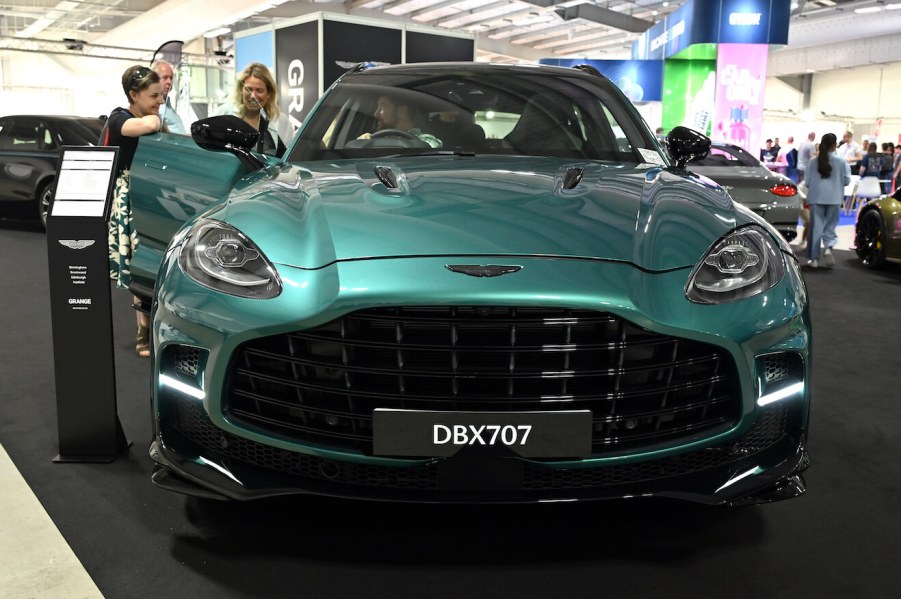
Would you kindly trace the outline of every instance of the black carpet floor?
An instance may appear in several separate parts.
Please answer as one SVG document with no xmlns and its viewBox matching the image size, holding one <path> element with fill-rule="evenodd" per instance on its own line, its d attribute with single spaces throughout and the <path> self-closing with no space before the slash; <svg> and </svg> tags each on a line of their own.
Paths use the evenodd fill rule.
<svg viewBox="0 0 901 599">
<path fill-rule="evenodd" d="M 133 353 L 134 318 L 126 292 L 113 290 L 119 416 L 132 447 L 112 464 L 57 464 L 50 461 L 58 452 L 45 235 L 34 227 L 0 220 L 0 384 L 0 441 L 104 595 L 109 598 L 297 597 L 312 598 L 399 597 L 629 597 L 706 598 L 816 597 L 821 598 L 896 597 L 901 549 L 901 390 L 901 268 L 878 273 L 862 268 L 850 252 L 839 252 L 835 269 L 806 272 L 814 323 L 814 400 L 809 447 L 813 464 L 806 474 L 808 494 L 795 500 L 741 509 L 713 508 L 660 499 L 512 507 L 458 507 L 392 505 L 302 498 L 239 504 L 208 504 L 157 489 L 150 482 L 149 363 Z"/>
</svg>

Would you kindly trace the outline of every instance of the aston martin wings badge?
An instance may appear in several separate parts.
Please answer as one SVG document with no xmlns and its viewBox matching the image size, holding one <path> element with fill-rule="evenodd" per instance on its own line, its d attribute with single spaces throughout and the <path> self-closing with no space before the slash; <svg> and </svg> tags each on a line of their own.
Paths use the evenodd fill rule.
<svg viewBox="0 0 901 599">
<path fill-rule="evenodd" d="M 461 264 L 459 265 L 446 265 L 447 270 L 454 272 L 476 277 L 493 277 L 516 272 L 522 269 L 522 266 L 514 265 L 471 265 Z"/>
<path fill-rule="evenodd" d="M 74 240 L 62 239 L 58 241 L 62 245 L 71 249 L 80 250 L 88 247 L 94 244 L 96 242 L 93 240 Z"/>
</svg>

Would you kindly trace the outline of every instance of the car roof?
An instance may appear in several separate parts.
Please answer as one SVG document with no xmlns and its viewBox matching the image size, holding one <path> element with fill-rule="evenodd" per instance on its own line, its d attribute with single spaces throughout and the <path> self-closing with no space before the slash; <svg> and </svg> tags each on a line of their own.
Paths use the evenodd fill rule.
<svg viewBox="0 0 901 599">
<path fill-rule="evenodd" d="M 578 76 L 589 78 L 599 77 L 576 68 L 553 65 L 492 63 L 484 62 L 425 62 L 423 63 L 413 63 L 386 65 L 369 65 L 362 63 L 350 69 L 346 75 L 357 75 L 369 72 L 427 72 L 432 73 L 445 71 L 486 73 L 535 74 Z"/>
</svg>

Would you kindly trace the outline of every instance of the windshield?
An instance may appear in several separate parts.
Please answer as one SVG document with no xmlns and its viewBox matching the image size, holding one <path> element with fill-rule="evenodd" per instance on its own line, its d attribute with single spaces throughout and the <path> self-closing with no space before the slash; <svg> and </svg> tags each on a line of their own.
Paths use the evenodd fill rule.
<svg viewBox="0 0 901 599">
<path fill-rule="evenodd" d="M 326 96 L 310 117 L 288 159 L 293 162 L 444 153 L 541 156 L 634 163 L 647 162 L 664 163 L 658 146 L 643 120 L 608 80 L 575 72 L 478 68 L 460 66 L 455 68 L 375 69 L 345 76 Z"/>
</svg>

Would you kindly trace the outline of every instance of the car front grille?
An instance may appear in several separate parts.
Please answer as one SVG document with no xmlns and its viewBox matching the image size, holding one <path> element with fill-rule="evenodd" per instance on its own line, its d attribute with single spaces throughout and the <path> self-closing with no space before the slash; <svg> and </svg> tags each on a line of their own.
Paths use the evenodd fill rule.
<svg viewBox="0 0 901 599">
<path fill-rule="evenodd" d="M 592 455 L 601 455 L 690 439 L 734 425 L 740 414 L 740 398 L 735 384 L 731 359 L 723 348 L 653 333 L 610 314 L 586 310 L 510 307 L 407 307 L 371 309 L 355 312 L 316 328 L 252 340 L 236 349 L 223 403 L 230 420 L 239 425 L 294 441 L 369 454 L 372 450 L 372 413 L 375 408 L 444 411 L 534 411 L 591 410 L 593 422 Z"/>
</svg>

